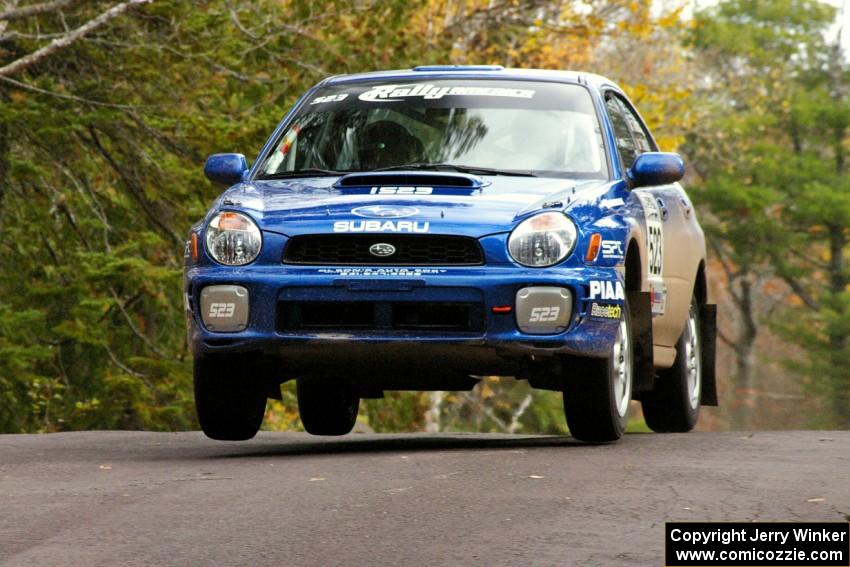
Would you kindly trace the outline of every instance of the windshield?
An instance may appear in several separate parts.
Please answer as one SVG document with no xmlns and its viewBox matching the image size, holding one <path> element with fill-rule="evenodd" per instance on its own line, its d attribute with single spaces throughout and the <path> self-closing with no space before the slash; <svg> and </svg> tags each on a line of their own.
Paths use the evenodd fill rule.
<svg viewBox="0 0 850 567">
<path fill-rule="evenodd" d="M 579 178 L 607 178 L 608 173 L 600 127 L 589 92 L 579 85 L 536 82 L 457 79 L 408 82 L 343 84 L 318 90 L 292 120 L 260 168 L 259 178 L 295 176 L 299 173 L 315 175 L 386 169 L 481 169 L 480 173 L 517 174 Z"/>
</svg>

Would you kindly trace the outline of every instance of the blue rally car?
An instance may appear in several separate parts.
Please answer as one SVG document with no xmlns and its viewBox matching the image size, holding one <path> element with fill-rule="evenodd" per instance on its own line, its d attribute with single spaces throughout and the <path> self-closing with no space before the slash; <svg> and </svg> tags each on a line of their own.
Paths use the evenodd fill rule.
<svg viewBox="0 0 850 567">
<path fill-rule="evenodd" d="M 307 92 L 281 122 L 251 167 L 242 154 L 213 154 L 204 169 L 208 179 L 229 186 L 191 232 L 186 254 L 185 301 L 194 366 L 195 399 L 200 426 L 211 439 L 249 440 L 261 426 L 267 397 L 280 397 L 280 383 L 296 379 L 300 417 L 308 433 L 339 436 L 352 430 L 361 398 L 380 398 L 386 390 L 468 390 L 486 375 L 514 376 L 535 387 L 562 392 L 566 419 L 573 437 L 590 442 L 616 441 L 623 433 L 631 399 L 640 400 L 647 424 L 655 431 L 689 431 L 696 423 L 699 406 L 717 404 L 714 375 L 715 307 L 707 301 L 704 237 L 691 202 L 679 184 L 685 168 L 679 155 L 659 152 L 653 137 L 621 89 L 607 79 L 591 74 L 470 66 L 428 66 L 408 70 L 330 77 Z"/>
</svg>

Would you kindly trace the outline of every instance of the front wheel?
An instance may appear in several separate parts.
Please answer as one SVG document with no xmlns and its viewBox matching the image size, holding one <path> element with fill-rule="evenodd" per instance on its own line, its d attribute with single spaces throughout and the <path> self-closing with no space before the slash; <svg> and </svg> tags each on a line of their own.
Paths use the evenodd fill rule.
<svg viewBox="0 0 850 567">
<path fill-rule="evenodd" d="M 229 356 L 197 357 L 194 361 L 194 389 L 197 417 L 203 432 L 209 437 L 216 440 L 247 440 L 254 437 L 262 424 L 266 403 L 266 392 L 259 377 L 252 370 L 251 359 L 238 355 Z"/>
<path fill-rule="evenodd" d="M 358 412 L 360 399 L 357 393 L 346 383 L 315 377 L 297 378 L 296 386 L 299 412 L 302 424 L 307 432 L 314 435 L 333 436 L 345 435 L 353 429 Z"/>
<path fill-rule="evenodd" d="M 565 415 L 570 432 L 577 439 L 588 442 L 609 442 L 618 440 L 624 433 L 627 421 L 629 405 L 631 399 L 634 368 L 634 353 L 628 302 L 624 303 L 616 337 L 609 358 L 605 359 L 584 359 L 583 371 L 574 376 L 566 376 L 563 397 Z"/>
<path fill-rule="evenodd" d="M 685 328 L 676 346 L 677 354 L 673 365 L 670 369 L 661 370 L 654 389 L 641 395 L 641 400 L 644 417 L 649 428 L 656 432 L 686 432 L 691 430 L 697 422 L 702 390 L 702 342 L 699 331 L 699 305 L 695 296 L 692 299 Z"/>
</svg>

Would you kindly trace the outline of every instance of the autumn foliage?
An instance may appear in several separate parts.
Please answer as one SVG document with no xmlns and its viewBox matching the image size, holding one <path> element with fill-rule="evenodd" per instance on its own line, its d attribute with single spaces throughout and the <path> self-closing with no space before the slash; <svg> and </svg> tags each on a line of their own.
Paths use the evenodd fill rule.
<svg viewBox="0 0 850 567">
<path fill-rule="evenodd" d="M 276 123 L 304 90 L 327 75 L 435 63 L 471 63 L 598 72 L 623 84 L 665 149 L 686 153 L 694 195 L 712 239 L 712 277 L 723 300 L 725 408 L 710 416 L 713 426 L 746 425 L 759 404 L 770 404 L 771 376 L 759 376 L 760 355 L 774 350 L 792 354 L 771 368 L 790 395 L 808 398 L 802 407 L 819 418 L 796 425 L 849 426 L 850 404 L 847 246 L 850 205 L 845 156 L 848 146 L 848 65 L 842 52 L 831 47 L 826 33 L 836 14 L 829 6 L 806 0 L 762 2 L 724 1 L 696 15 L 675 4 L 617 0 L 546 2 L 531 0 L 335 0 L 323 3 L 269 0 L 30 2 L 0 2 L 0 413 L 0 432 L 107 428 L 181 429 L 195 427 L 180 283 L 185 232 L 221 190 L 202 178 L 201 166 L 206 155 L 223 150 L 255 154 Z M 362 425 L 377 430 L 459 429 L 564 432 L 559 401 L 522 385 L 488 378 L 471 394 L 397 394 L 363 404 Z M 293 392 L 285 387 L 283 401 L 270 405 L 267 427 L 299 428 Z M 757 341 L 767 333 L 771 342 L 766 347 Z M 735 350 L 741 339 L 753 348 Z"/>
</svg>

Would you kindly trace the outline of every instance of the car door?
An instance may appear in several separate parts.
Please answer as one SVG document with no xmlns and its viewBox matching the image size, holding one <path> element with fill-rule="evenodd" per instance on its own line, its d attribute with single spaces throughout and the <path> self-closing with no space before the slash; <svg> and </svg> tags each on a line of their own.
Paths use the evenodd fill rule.
<svg viewBox="0 0 850 567">
<path fill-rule="evenodd" d="M 650 292 L 653 315 L 653 341 L 656 346 L 656 361 L 661 366 L 672 364 L 675 353 L 673 349 L 684 326 L 698 265 L 704 254 L 701 232 L 694 219 L 691 202 L 679 183 L 634 189 L 641 203 L 646 220 L 645 242 L 642 247 L 645 290 Z M 616 138 L 623 169 L 627 171 L 641 153 L 658 150 L 657 145 L 640 117 L 626 98 L 614 91 L 607 91 L 605 98 L 606 106 Z"/>
</svg>

